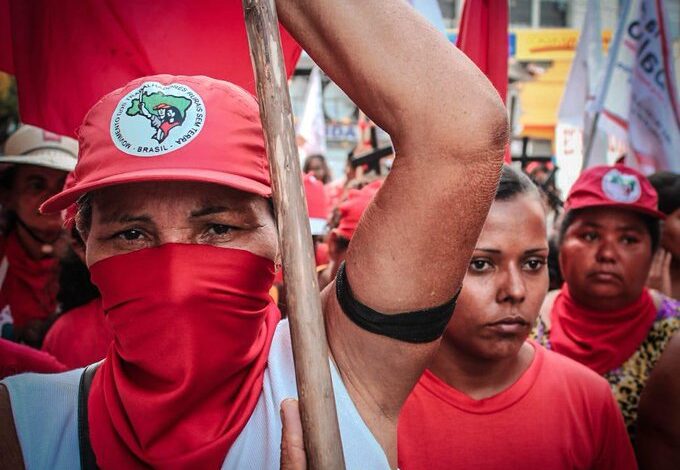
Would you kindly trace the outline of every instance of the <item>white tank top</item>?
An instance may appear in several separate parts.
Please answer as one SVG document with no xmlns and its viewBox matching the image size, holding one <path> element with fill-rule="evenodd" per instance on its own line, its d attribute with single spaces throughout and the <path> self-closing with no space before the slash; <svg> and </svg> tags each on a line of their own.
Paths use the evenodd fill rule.
<svg viewBox="0 0 680 470">
<path fill-rule="evenodd" d="M 83 368 L 60 374 L 23 374 L 2 380 L 9 392 L 16 429 L 27 470 L 40 469 L 76 469 L 80 467 L 77 430 L 78 400 L 78 387 Z M 277 326 L 268 360 L 268 366 L 264 374 L 263 389 L 256 406 L 248 422 L 226 456 L 222 469 L 254 470 L 279 468 L 281 432 L 280 403 L 287 397 L 297 398 L 297 394 L 289 326 L 285 319 Z M 347 469 L 390 469 L 389 464 L 383 450 L 360 416 L 346 389 L 336 368 L 331 361 L 331 371 L 344 455 Z"/>
</svg>

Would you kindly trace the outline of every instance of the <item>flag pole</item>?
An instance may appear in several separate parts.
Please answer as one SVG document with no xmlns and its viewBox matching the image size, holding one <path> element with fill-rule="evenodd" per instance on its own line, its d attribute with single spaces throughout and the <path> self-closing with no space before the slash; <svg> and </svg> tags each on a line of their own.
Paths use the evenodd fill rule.
<svg viewBox="0 0 680 470">
<path fill-rule="evenodd" d="M 632 0 L 625 0 L 622 10 L 619 15 L 619 21 L 616 32 L 608 52 L 606 71 L 597 98 L 594 116 L 587 134 L 584 133 L 584 137 L 587 137 L 585 148 L 582 161 L 582 171 L 587 168 L 588 163 L 590 159 L 600 117 L 609 88 L 610 84 L 616 64 L 615 60 L 618 55 L 618 50 L 622 41 L 626 19 L 631 6 Z"/>
<path fill-rule="evenodd" d="M 315 470 L 345 469 L 330 372 L 328 349 L 314 260 L 313 247 L 302 183 L 291 109 L 274 0 L 242 0 L 251 56 L 255 73 L 260 112 L 272 178 L 274 203 L 277 219 L 280 245 L 282 250 L 294 361 L 308 468 Z"/>
</svg>

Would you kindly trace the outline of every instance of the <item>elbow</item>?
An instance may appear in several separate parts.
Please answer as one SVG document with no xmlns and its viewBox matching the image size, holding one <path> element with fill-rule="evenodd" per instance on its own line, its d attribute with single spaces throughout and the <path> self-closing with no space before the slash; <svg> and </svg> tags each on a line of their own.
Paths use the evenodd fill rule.
<svg viewBox="0 0 680 470">
<path fill-rule="evenodd" d="M 486 102 L 475 111 L 476 118 L 475 123 L 478 130 L 479 141 L 472 141 L 470 152 L 475 154 L 478 159 L 480 153 L 486 156 L 485 160 L 496 165 L 501 165 L 505 156 L 505 152 L 509 144 L 510 130 L 508 117 L 506 109 L 497 93 L 493 90 L 490 96 L 485 99 Z"/>
<path fill-rule="evenodd" d="M 510 132 L 507 112 L 497 92 L 492 88 L 478 94 L 473 102 L 448 117 L 443 145 L 446 149 L 445 153 L 449 158 L 454 157 L 455 162 L 474 166 L 479 165 L 498 171 L 503 163 L 506 150 L 508 148 Z M 450 163 L 455 163 L 450 159 Z"/>
</svg>

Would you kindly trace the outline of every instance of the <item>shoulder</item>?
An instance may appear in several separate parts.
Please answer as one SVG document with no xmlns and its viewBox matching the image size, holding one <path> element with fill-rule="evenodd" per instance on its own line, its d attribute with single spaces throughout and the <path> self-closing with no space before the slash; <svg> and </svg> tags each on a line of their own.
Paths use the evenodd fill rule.
<svg viewBox="0 0 680 470">
<path fill-rule="evenodd" d="M 608 382 L 601 376 L 589 368 L 563 355 L 547 349 L 540 345 L 536 345 L 537 351 L 541 351 L 544 356 L 544 362 L 542 368 L 541 376 L 543 380 L 550 380 L 554 382 L 558 382 L 564 386 L 564 390 L 569 393 L 583 396 L 591 394 L 595 391 L 609 395 L 611 394 L 610 388 Z"/>
<path fill-rule="evenodd" d="M 79 455 L 77 434 L 78 398 L 78 389 L 82 368 L 58 374 L 22 374 L 4 379 L 0 384 L 5 385 L 11 404 L 11 410 L 17 435 L 27 468 L 76 468 L 79 464 Z"/>
<path fill-rule="evenodd" d="M 664 380 L 669 380 L 676 384 L 680 384 L 680 333 L 676 331 L 670 338 L 665 347 L 661 356 L 652 373 L 660 376 L 664 376 Z"/>
<path fill-rule="evenodd" d="M 51 338 L 65 331 L 75 327 L 83 321 L 89 320 L 96 312 L 98 304 L 98 298 L 92 301 L 80 306 L 71 309 L 61 314 L 47 332 L 45 339 L 45 343 L 49 343 Z"/>
<path fill-rule="evenodd" d="M 539 314 L 540 319 L 549 330 L 551 323 L 550 318 L 553 305 L 556 298 L 560 292 L 560 290 L 554 290 L 548 292 L 541 307 Z"/>
<path fill-rule="evenodd" d="M 670 297 L 654 289 L 650 289 L 649 291 L 659 315 L 657 316 L 666 317 L 680 317 L 680 301 Z"/>
<path fill-rule="evenodd" d="M 227 455 L 224 468 L 273 468 L 278 465 L 281 436 L 280 404 L 285 398 L 298 398 L 289 324 L 287 320 L 281 320 L 276 327 L 269 354 L 267 369 L 264 376 L 262 391 L 255 409 L 249 420 Z M 389 468 L 383 449 L 359 414 L 335 366 L 331 360 L 330 367 L 334 395 L 345 460 L 348 468 Z M 268 439 L 261 439 L 264 434 Z"/>
</svg>

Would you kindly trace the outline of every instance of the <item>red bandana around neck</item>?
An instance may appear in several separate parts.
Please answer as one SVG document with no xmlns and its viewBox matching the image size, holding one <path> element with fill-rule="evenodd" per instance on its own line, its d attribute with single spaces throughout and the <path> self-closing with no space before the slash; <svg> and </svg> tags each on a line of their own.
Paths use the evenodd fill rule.
<svg viewBox="0 0 680 470">
<path fill-rule="evenodd" d="M 11 232 L 7 237 L 5 244 L 4 256 L 7 258 L 8 268 L 2 287 L 0 295 L 0 309 L 9 304 L 15 327 L 24 327 L 30 320 L 38 319 L 44 319 L 54 313 L 56 308 L 57 278 L 57 260 L 53 257 L 46 257 L 38 260 L 32 259 L 20 243 L 16 232 Z"/>
<path fill-rule="evenodd" d="M 635 352 L 647 335 L 656 317 L 656 308 L 648 290 L 644 289 L 639 298 L 628 306 L 617 310 L 601 311 L 588 309 L 578 304 L 571 295 L 566 282 L 555 300 L 551 312 L 551 323 L 550 340 L 553 350 L 569 357 L 585 365 L 601 375 L 622 365 Z"/>
<path fill-rule="evenodd" d="M 243 250 L 186 244 L 168 244 L 102 260 L 90 267 L 93 281 L 101 291 L 104 310 L 114 335 L 114 342 L 94 379 L 88 401 L 90 436 L 97 463 L 101 469 L 180 468 L 220 468 L 231 446 L 249 419 L 261 392 L 264 372 L 274 331 L 280 315 L 268 293 L 274 277 L 274 265 L 272 261 Z"/>
</svg>

